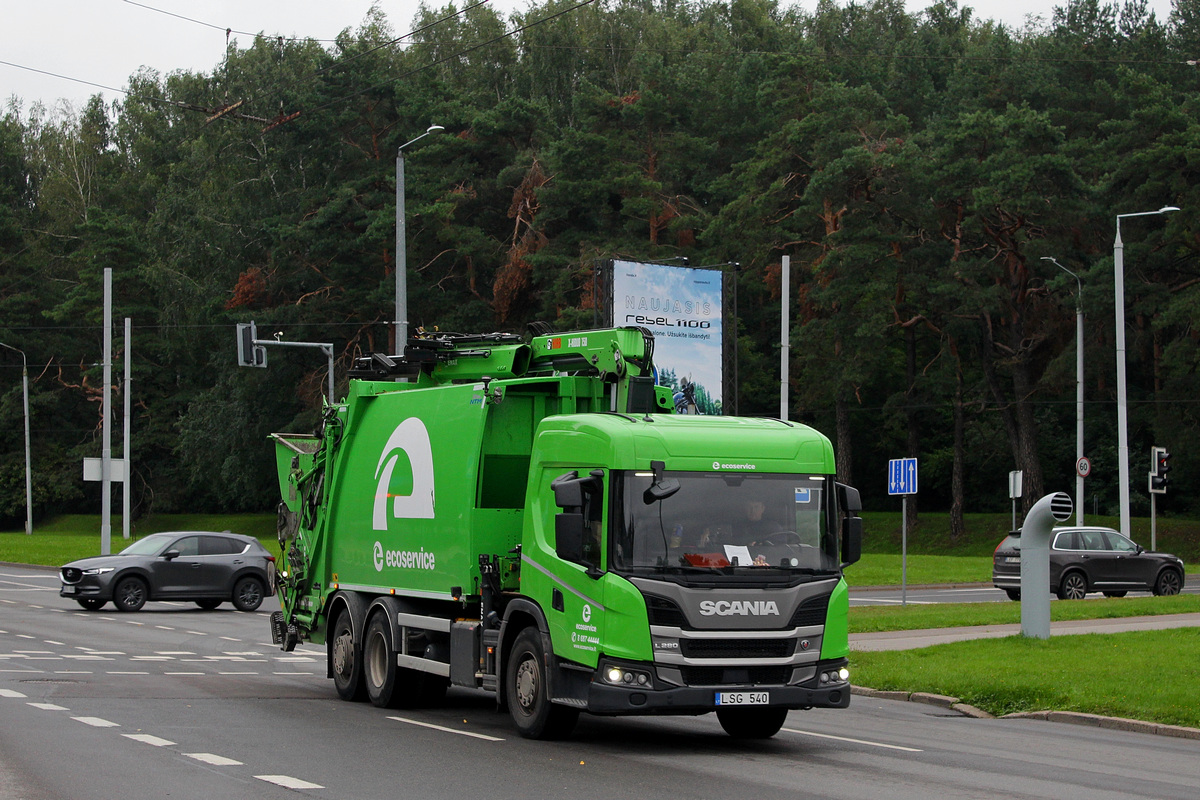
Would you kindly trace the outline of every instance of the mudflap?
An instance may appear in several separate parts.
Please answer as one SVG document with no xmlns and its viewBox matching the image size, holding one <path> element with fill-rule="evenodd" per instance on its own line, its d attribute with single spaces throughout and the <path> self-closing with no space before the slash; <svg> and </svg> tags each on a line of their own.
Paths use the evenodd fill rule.
<svg viewBox="0 0 1200 800">
<path fill-rule="evenodd" d="M 286 623 L 283 611 L 274 611 L 270 618 L 273 643 L 281 648 L 285 652 L 292 652 L 295 648 L 299 641 L 299 633 L 295 625 Z"/>
</svg>

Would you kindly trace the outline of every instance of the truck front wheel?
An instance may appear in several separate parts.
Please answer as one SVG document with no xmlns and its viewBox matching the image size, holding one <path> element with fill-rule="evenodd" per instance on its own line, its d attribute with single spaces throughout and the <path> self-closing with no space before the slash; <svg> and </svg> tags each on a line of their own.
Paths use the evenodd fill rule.
<svg viewBox="0 0 1200 800">
<path fill-rule="evenodd" d="M 332 633 L 327 640 L 327 645 L 336 691 L 342 699 L 350 701 L 362 701 L 366 696 L 362 672 L 362 653 L 353 635 L 353 628 L 349 611 L 343 608 L 338 614 L 331 629 Z"/>
<path fill-rule="evenodd" d="M 726 733 L 735 738 L 746 739 L 764 739 L 772 737 L 782 728 L 788 712 L 787 708 L 765 707 L 751 708 L 747 707 L 739 708 L 729 708 L 717 709 L 718 720 Z"/>
<path fill-rule="evenodd" d="M 540 635 L 536 628 L 528 627 L 518 635 L 508 659 L 505 672 L 505 691 L 508 708 L 520 735 L 533 739 L 552 739 L 564 737 L 570 734 L 578 718 L 579 710 L 551 703 L 548 694 L 546 661 Z"/>
</svg>

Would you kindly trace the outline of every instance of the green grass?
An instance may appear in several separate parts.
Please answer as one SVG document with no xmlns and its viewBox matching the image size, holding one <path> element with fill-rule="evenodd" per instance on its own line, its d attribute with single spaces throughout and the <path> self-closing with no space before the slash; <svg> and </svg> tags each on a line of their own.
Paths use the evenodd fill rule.
<svg viewBox="0 0 1200 800">
<path fill-rule="evenodd" d="M 906 574 L 907 585 L 986 582 L 991 582 L 992 557 L 990 552 L 985 556 L 963 556 L 916 554 L 910 552 L 907 557 L 907 570 L 902 569 L 902 556 L 898 554 L 864 553 L 860 561 L 846 568 L 845 575 L 847 582 L 854 587 L 901 585 L 902 575 Z"/>
<path fill-rule="evenodd" d="M 852 681 L 859 685 L 888 690 L 929 692 L 952 696 L 997 716 L 1022 711 L 1063 710 L 1153 721 L 1166 724 L 1200 727 L 1200 705 L 1194 701 L 1200 680 L 1200 628 L 1061 636 L 1039 641 L 1019 636 L 949 643 L 909 651 L 851 652 Z"/>
<path fill-rule="evenodd" d="M 849 626 L 851 634 L 950 627 L 1013 624 L 1020 624 L 1021 605 L 1018 601 L 997 603 L 971 603 L 870 607 L 855 606 L 850 609 Z M 1135 596 L 1121 598 L 1050 602 L 1051 621 L 1119 618 L 1135 616 L 1153 616 L 1169 614 L 1200 613 L 1200 595 L 1179 595 L 1171 597 Z"/>
<path fill-rule="evenodd" d="M 0 560 L 25 564 L 56 566 L 81 558 L 100 554 L 100 515 L 64 515 L 35 525 L 33 535 L 26 535 L 23 530 L 0 532 Z M 270 551 L 277 549 L 275 514 L 198 515 L 153 515 L 137 520 L 133 535 L 133 540 L 154 532 L 172 530 L 227 530 L 257 537 Z M 114 515 L 112 519 L 111 552 L 118 552 L 131 543 L 123 538 L 121 517 Z"/>
</svg>

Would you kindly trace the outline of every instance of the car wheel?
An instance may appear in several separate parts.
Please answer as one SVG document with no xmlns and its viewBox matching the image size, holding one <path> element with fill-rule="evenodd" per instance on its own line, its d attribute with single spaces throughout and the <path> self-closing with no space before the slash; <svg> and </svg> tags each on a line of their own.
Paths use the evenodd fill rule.
<svg viewBox="0 0 1200 800">
<path fill-rule="evenodd" d="M 742 739 L 764 739 L 772 737 L 782 728 L 788 712 L 786 708 L 730 708 L 719 708 L 716 713 L 722 728 L 732 737 Z"/>
<path fill-rule="evenodd" d="M 1119 598 L 1127 596 L 1127 591 L 1109 591 L 1103 593 L 1105 597 L 1114 598 Z"/>
<path fill-rule="evenodd" d="M 362 652 L 354 638 L 350 612 L 342 608 L 330 629 L 332 633 L 327 640 L 327 649 L 336 691 L 343 700 L 352 701 L 361 701 L 367 697 L 362 674 Z"/>
<path fill-rule="evenodd" d="M 1081 573 L 1077 571 L 1072 571 L 1064 575 L 1057 593 L 1058 598 L 1064 600 L 1079 600 L 1084 598 L 1087 593 L 1087 584 L 1086 577 Z"/>
<path fill-rule="evenodd" d="M 1010 600 L 1017 601 L 1021 600 L 1021 591 L 1018 589 L 1006 589 L 1005 592 Z"/>
<path fill-rule="evenodd" d="M 105 600 L 93 598 L 77 598 L 77 601 L 80 606 L 86 610 L 91 611 L 98 611 L 106 604 Z"/>
<path fill-rule="evenodd" d="M 233 605 L 240 611 L 249 612 L 257 610 L 263 602 L 264 592 L 263 585 L 259 579 L 250 576 L 239 579 L 234 587 L 232 598 Z"/>
<path fill-rule="evenodd" d="M 536 628 L 527 627 L 518 635 L 509 656 L 505 671 L 505 693 L 510 714 L 521 736 L 532 739 L 552 739 L 565 737 L 573 730 L 579 715 L 578 709 L 553 704 L 548 697 L 545 659 L 540 634 Z"/>
<path fill-rule="evenodd" d="M 1180 593 L 1182 586 L 1182 580 L 1180 575 L 1176 570 L 1170 569 L 1165 569 L 1159 576 L 1155 583 L 1153 593 L 1158 596 L 1172 596 Z"/>
<path fill-rule="evenodd" d="M 114 588 L 113 602 L 117 609 L 123 612 L 136 612 L 143 607 L 147 599 L 148 589 L 144 581 L 136 577 L 128 577 L 119 581 Z"/>
<path fill-rule="evenodd" d="M 204 610 L 213 610 L 221 605 L 222 601 L 217 599 L 203 599 L 195 601 L 198 607 Z"/>
</svg>

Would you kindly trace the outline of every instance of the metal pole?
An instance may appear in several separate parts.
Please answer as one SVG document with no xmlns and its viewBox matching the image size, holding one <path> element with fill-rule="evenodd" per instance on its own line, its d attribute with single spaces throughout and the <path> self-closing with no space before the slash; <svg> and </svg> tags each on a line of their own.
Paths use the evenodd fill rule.
<svg viewBox="0 0 1200 800">
<path fill-rule="evenodd" d="M 782 295 L 781 324 L 781 395 L 780 420 L 788 421 L 788 392 L 790 348 L 790 256 L 784 254 L 782 261 L 781 291 Z"/>
<path fill-rule="evenodd" d="M 1131 538 L 1128 430 L 1127 425 L 1127 398 L 1124 282 L 1124 247 L 1120 231 L 1120 222 L 1122 218 L 1156 215 L 1179 210 L 1175 207 L 1166 206 L 1156 211 L 1116 215 L 1116 234 L 1114 242 L 1114 262 L 1116 345 L 1118 409 L 1118 442 L 1120 517 L 1120 529 L 1122 534 Z"/>
<path fill-rule="evenodd" d="M 395 310 L 394 328 L 395 342 L 395 354 L 403 355 L 407 339 L 407 285 L 405 209 L 405 180 L 403 151 L 402 147 L 397 150 L 395 166 L 396 172 L 396 219 Z"/>
<path fill-rule="evenodd" d="M 1082 298 L 1080 294 L 1077 306 L 1077 388 L 1076 396 L 1077 400 L 1077 465 L 1084 459 L 1084 317 L 1082 305 Z M 1076 484 L 1076 521 L 1079 526 L 1084 526 L 1084 504 L 1085 498 L 1084 477 L 1080 475 L 1077 467 Z"/>
<path fill-rule="evenodd" d="M 396 157 L 396 259 L 395 272 L 395 340 L 396 354 L 402 355 L 406 344 L 408 331 L 407 284 L 406 222 L 404 161 L 403 150 L 428 135 L 443 130 L 443 126 L 434 124 L 429 127 L 426 132 L 399 146 Z"/>
<path fill-rule="evenodd" d="M 111 411 L 112 295 L 112 268 L 105 268 L 103 278 L 103 373 L 101 478 L 102 488 L 101 555 L 111 554 L 111 429 L 110 425 Z"/>
<path fill-rule="evenodd" d="M 26 504 L 27 508 L 26 521 L 26 535 L 32 535 L 32 489 L 31 466 L 30 431 L 29 386 L 27 365 L 24 353 L 22 351 L 23 367 L 22 375 L 23 389 L 25 452 Z"/>
<path fill-rule="evenodd" d="M 124 318 L 124 337 L 125 341 L 124 362 L 124 377 L 123 402 L 124 406 L 123 433 L 123 448 L 122 455 L 125 467 L 123 485 L 123 517 L 122 526 L 123 538 L 127 540 L 131 538 L 131 492 L 130 488 L 132 468 L 131 459 L 131 335 L 132 331 L 131 318 Z"/>
<path fill-rule="evenodd" d="M 907 570 L 906 566 L 907 560 L 907 495 L 902 495 L 902 606 L 906 606 L 906 576 Z"/>
<path fill-rule="evenodd" d="M 1156 551 L 1156 494 L 1152 492 L 1150 493 L 1151 509 L 1151 551 Z"/>
</svg>

